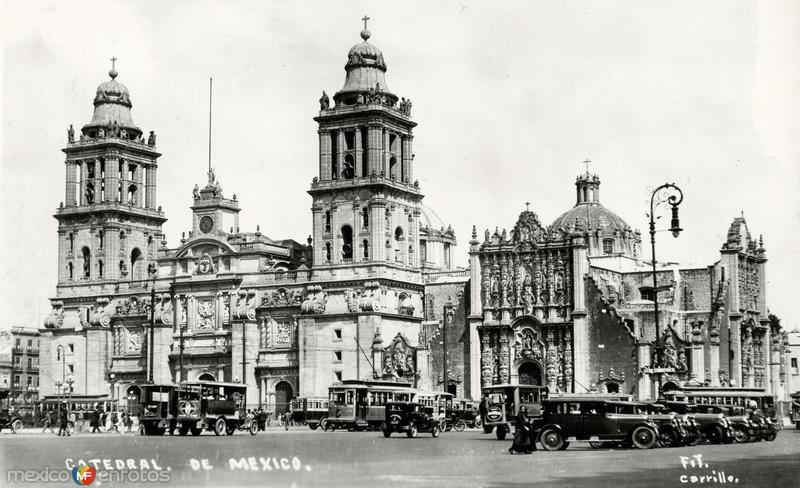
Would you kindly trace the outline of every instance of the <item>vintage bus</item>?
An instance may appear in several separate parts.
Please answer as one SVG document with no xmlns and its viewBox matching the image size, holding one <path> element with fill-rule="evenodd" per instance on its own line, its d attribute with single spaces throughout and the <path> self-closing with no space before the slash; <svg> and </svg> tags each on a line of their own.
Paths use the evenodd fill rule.
<svg viewBox="0 0 800 488">
<path fill-rule="evenodd" d="M 172 434 L 177 430 L 183 437 L 190 432 L 194 435 L 200 435 L 204 429 L 212 431 L 217 435 L 231 435 L 238 429 L 246 429 L 254 436 L 257 432 L 257 421 L 245 417 L 244 404 L 247 386 L 240 383 L 229 383 L 200 381 L 182 383 L 175 385 L 143 385 L 143 414 L 140 423 L 144 422 L 141 430 L 144 435 L 161 435 L 167 430 Z"/>
<path fill-rule="evenodd" d="M 496 435 L 499 440 L 503 440 L 510 431 L 515 417 L 523 405 L 527 408 L 527 416 L 532 418 L 541 416 L 541 410 L 542 400 L 547 399 L 549 395 L 547 387 L 538 385 L 508 384 L 499 384 L 482 388 L 482 404 L 485 400 L 485 413 L 482 412 L 482 422 L 484 433 L 491 433 L 493 429 L 497 428 Z"/>
<path fill-rule="evenodd" d="M 324 430 L 332 430 L 344 428 L 350 430 L 379 430 L 385 420 L 385 404 L 394 401 L 411 401 L 414 391 L 408 383 L 400 383 L 376 381 L 346 380 L 329 387 L 329 393 L 328 414 L 323 426 Z"/>
<path fill-rule="evenodd" d="M 676 401 L 699 405 L 716 405 L 735 406 L 747 408 L 750 401 L 754 401 L 759 409 L 767 416 L 774 418 L 775 414 L 776 399 L 774 395 L 767 393 L 764 389 L 748 388 L 685 387 L 680 389 L 663 390 L 662 395 L 666 401 Z"/>
<path fill-rule="evenodd" d="M 315 430 L 320 426 L 324 427 L 328 415 L 329 403 L 328 398 L 314 397 L 308 398 L 300 397 L 292 400 L 290 405 L 292 421 L 298 424 L 307 424 L 311 430 Z"/>
</svg>

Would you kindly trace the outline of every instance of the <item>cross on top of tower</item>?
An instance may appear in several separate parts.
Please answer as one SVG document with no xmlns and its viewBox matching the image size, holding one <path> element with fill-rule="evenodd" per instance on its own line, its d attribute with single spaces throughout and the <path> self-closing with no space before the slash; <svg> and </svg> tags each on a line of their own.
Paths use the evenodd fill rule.
<svg viewBox="0 0 800 488">
<path fill-rule="evenodd" d="M 115 68 L 115 61 L 118 59 L 115 57 L 109 58 L 112 62 L 112 67 L 108 74 L 113 80 L 118 74 L 118 73 Z"/>
<path fill-rule="evenodd" d="M 530 202 L 525 202 L 526 207 L 526 211 L 529 211 L 529 208 Z"/>
<path fill-rule="evenodd" d="M 589 174 L 589 164 L 591 163 L 591 159 L 590 161 L 588 158 L 583 161 L 583 164 L 587 165 L 586 166 L 586 173 Z"/>
<path fill-rule="evenodd" d="M 360 20 L 363 20 L 364 22 L 364 28 L 366 31 L 367 27 L 367 21 L 371 19 L 366 15 Z"/>
</svg>

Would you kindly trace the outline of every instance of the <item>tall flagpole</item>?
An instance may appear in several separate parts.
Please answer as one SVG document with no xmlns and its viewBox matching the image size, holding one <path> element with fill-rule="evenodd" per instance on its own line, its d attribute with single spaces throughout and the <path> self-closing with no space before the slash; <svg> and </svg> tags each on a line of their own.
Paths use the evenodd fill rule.
<svg viewBox="0 0 800 488">
<path fill-rule="evenodd" d="M 209 77 L 209 124 L 208 131 L 209 129 L 208 144 L 208 169 L 209 183 L 211 183 L 211 168 L 212 170 L 211 161 L 211 146 L 212 142 L 211 138 L 212 130 L 212 96 L 213 82 L 213 78 Z"/>
</svg>

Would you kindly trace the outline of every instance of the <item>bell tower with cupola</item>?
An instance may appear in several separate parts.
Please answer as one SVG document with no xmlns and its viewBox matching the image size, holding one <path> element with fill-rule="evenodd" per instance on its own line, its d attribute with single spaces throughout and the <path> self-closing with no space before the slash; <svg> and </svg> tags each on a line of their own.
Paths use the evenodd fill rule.
<svg viewBox="0 0 800 488">
<path fill-rule="evenodd" d="M 157 153 L 155 133 L 151 130 L 145 141 L 142 130 L 134 124 L 131 115 L 132 102 L 128 89 L 116 80 L 118 73 L 113 64 L 108 80 L 99 85 L 93 102 L 94 112 L 91 121 L 82 127 L 78 139 L 71 124 L 68 130 L 68 142 L 64 149 L 66 173 L 65 201 L 61 203 L 54 217 L 58 220 L 59 258 L 58 289 L 109 281 L 143 281 L 157 272 L 157 249 L 163 239 L 162 226 L 166 219 L 156 200 Z"/>
<path fill-rule="evenodd" d="M 420 270 L 419 241 L 420 202 L 423 196 L 413 176 L 413 129 L 417 124 L 410 119 L 411 101 L 397 96 L 390 90 L 385 77 L 387 66 L 381 50 L 369 42 L 372 33 L 366 29 L 366 16 L 360 42 L 350 49 L 344 69 L 346 73 L 344 85 L 333 97 L 333 103 L 324 91 L 320 100 L 320 113 L 314 120 L 319 123 L 319 173 L 314 179 L 309 192 L 313 199 L 314 268 L 345 268 L 366 265 L 387 265 L 413 272 Z"/>
</svg>

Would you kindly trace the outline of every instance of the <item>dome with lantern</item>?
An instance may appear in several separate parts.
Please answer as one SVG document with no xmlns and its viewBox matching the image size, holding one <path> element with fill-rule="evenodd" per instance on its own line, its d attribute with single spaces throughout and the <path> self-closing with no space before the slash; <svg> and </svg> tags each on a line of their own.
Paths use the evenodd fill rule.
<svg viewBox="0 0 800 488">
<path fill-rule="evenodd" d="M 346 77 L 343 88 L 333 96 L 336 104 L 353 105 L 370 96 L 377 95 L 384 99 L 386 104 L 393 105 L 397 102 L 398 97 L 389 91 L 385 77 L 387 67 L 381 50 L 370 42 L 371 32 L 365 27 L 360 34 L 363 41 L 355 45 L 349 50 L 345 67 Z"/>
<path fill-rule="evenodd" d="M 128 88 L 116 80 L 119 72 L 113 67 L 108 73 L 110 80 L 104 82 L 99 85 L 93 102 L 94 112 L 91 121 L 82 127 L 82 131 L 85 136 L 91 138 L 99 137 L 100 134 L 105 134 L 111 131 L 124 131 L 126 139 L 138 139 L 142 134 L 141 129 L 135 125 L 132 119 L 131 112 L 132 105 Z"/>
</svg>

